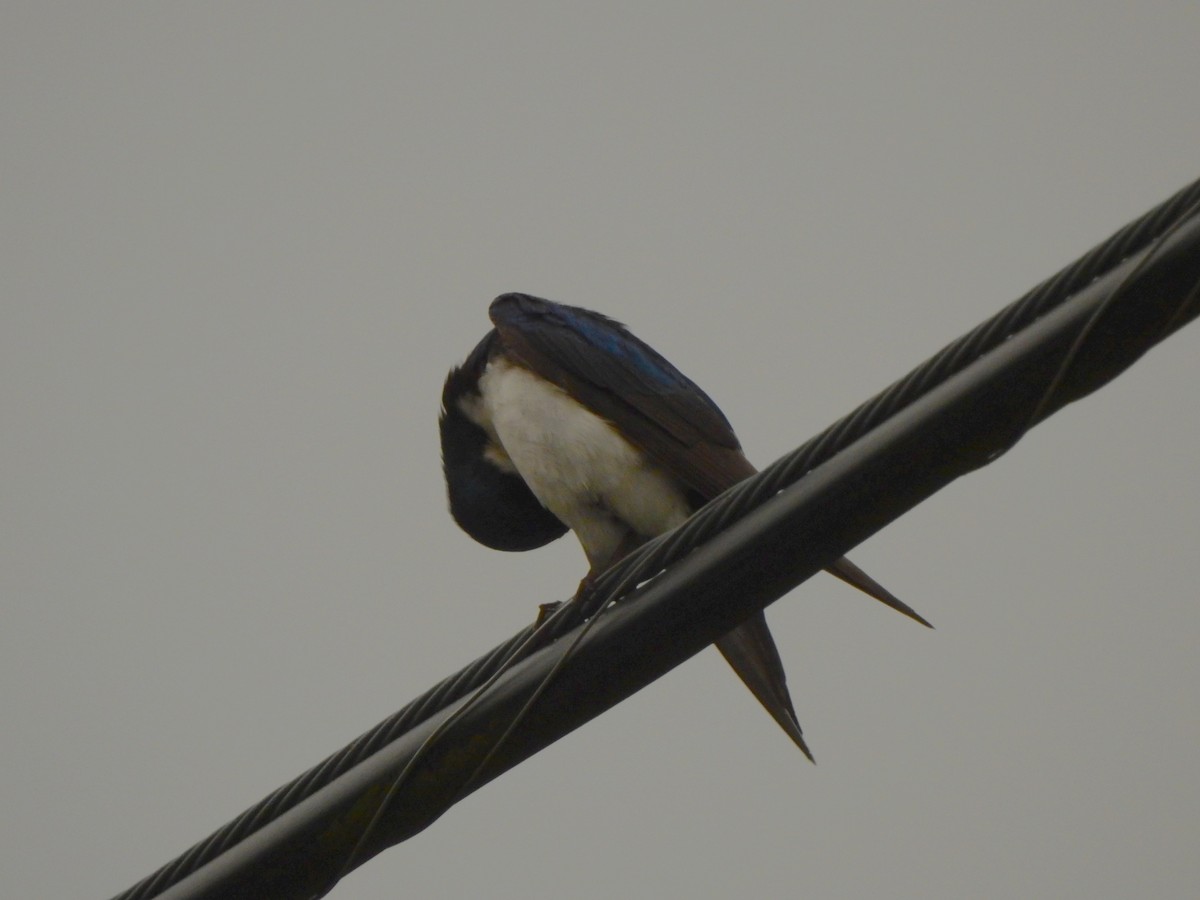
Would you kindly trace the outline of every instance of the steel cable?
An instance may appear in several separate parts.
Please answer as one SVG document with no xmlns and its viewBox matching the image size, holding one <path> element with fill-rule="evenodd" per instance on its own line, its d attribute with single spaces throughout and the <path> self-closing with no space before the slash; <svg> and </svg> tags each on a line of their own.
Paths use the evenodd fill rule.
<svg viewBox="0 0 1200 900">
<path fill-rule="evenodd" d="M 143 900 L 160 894 L 347 772 L 429 717 L 471 693 L 514 662 L 568 632 L 696 548 L 911 403 L 1073 296 L 1076 292 L 1168 233 L 1200 200 L 1200 180 L 1174 195 L 941 351 L 809 441 L 707 505 L 680 528 L 647 543 L 598 578 L 585 603 L 571 605 L 559 611 L 538 631 L 531 625 L 443 681 L 317 765 L 281 787 L 169 863 L 119 895 L 113 900 Z"/>
</svg>

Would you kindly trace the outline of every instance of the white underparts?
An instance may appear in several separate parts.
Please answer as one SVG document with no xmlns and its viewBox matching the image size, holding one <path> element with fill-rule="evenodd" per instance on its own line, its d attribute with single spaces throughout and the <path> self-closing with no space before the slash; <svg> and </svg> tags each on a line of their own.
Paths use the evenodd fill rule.
<svg viewBox="0 0 1200 900">
<path fill-rule="evenodd" d="M 605 566 L 629 530 L 643 537 L 655 536 L 680 524 L 690 513 L 686 498 L 675 480 L 619 435 L 611 424 L 590 411 L 556 386 L 525 369 L 502 360 L 491 360 L 479 382 L 480 396 L 461 401 L 462 412 L 487 432 L 491 442 L 484 455 L 501 469 L 518 473 L 541 503 L 576 533 L 593 568 Z"/>
</svg>

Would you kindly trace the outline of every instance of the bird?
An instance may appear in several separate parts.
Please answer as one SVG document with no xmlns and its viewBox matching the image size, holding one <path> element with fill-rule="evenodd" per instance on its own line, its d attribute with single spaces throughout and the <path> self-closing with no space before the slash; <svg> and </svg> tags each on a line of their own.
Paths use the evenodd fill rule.
<svg viewBox="0 0 1200 900">
<path fill-rule="evenodd" d="M 505 293 L 488 307 L 493 327 L 444 381 L 439 425 L 443 467 L 451 515 L 460 527 L 478 543 L 502 551 L 528 551 L 545 545 L 573 530 L 590 565 L 580 590 L 604 570 L 649 539 L 677 527 L 710 500 L 755 472 L 725 415 L 705 392 L 622 324 L 598 312 L 521 293 Z M 756 698 L 809 760 L 813 760 L 787 687 L 783 663 L 761 610 L 714 643 Z M 844 556 L 827 567 L 829 572 L 890 607 L 931 628 L 928 622 Z"/>
</svg>

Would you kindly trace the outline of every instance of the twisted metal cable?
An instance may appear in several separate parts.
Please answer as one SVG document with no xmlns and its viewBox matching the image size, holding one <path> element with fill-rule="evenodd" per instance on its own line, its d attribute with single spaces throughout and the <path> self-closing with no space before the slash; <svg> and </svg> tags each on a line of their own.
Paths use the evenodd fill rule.
<svg viewBox="0 0 1200 900">
<path fill-rule="evenodd" d="M 617 563 L 595 581 L 594 593 L 579 618 L 592 615 L 704 543 L 898 412 L 1061 304 L 1101 276 L 1158 241 L 1200 205 L 1200 180 L 1186 187 L 988 319 L 814 437 L 752 477 L 732 487 L 675 530 L 650 541 Z"/>
<path fill-rule="evenodd" d="M 112 900 L 143 900 L 158 895 L 300 803 L 426 719 L 480 687 L 515 662 L 571 630 L 696 548 L 902 409 L 1074 295 L 1079 290 L 1165 235 L 1200 199 L 1199 180 L 1174 195 L 941 351 L 809 441 L 711 502 L 678 529 L 648 542 L 600 576 L 582 603 L 569 604 L 547 620 L 542 628 L 528 627 L 446 679 L 326 759 L 278 789 L 172 861 Z"/>
<path fill-rule="evenodd" d="M 340 750 L 273 792 L 185 852 L 117 896 L 112 900 L 144 900 L 160 894 L 301 802 L 424 720 L 477 688 L 498 670 L 511 663 L 510 656 L 535 633 L 532 625 L 457 672 L 448 677 Z"/>
</svg>

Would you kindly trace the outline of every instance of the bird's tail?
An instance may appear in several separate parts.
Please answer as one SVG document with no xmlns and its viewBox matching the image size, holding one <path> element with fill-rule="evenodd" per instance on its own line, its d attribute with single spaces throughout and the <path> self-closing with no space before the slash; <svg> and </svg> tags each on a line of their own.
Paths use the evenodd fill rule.
<svg viewBox="0 0 1200 900">
<path fill-rule="evenodd" d="M 809 760 L 815 761 L 805 741 L 786 683 L 786 677 L 781 659 L 763 614 L 759 612 L 716 642 L 717 647 L 741 679 Z M 886 605 L 928 627 L 932 627 L 929 622 L 888 591 L 847 558 L 843 557 L 827 567 L 827 571 Z"/>
<path fill-rule="evenodd" d="M 892 594 L 846 557 L 842 557 L 827 567 L 826 571 L 895 610 L 930 628 L 934 627 L 913 609 Z"/>
<path fill-rule="evenodd" d="M 786 678 L 782 662 L 763 614 L 759 612 L 716 642 L 718 649 L 750 690 L 810 761 L 815 761 L 806 743 L 786 685 Z"/>
</svg>

